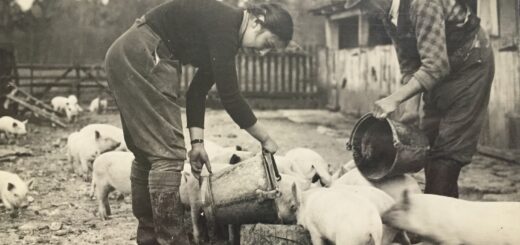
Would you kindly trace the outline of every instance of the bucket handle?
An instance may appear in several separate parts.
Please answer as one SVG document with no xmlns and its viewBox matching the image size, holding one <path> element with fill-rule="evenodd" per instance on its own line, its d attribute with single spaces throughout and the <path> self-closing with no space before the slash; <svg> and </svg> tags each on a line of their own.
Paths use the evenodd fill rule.
<svg viewBox="0 0 520 245">
<path fill-rule="evenodd" d="M 271 153 L 265 149 L 262 149 L 263 154 L 262 154 L 265 160 L 265 161 L 273 163 L 272 164 L 273 168 L 276 178 L 277 181 L 279 181 L 281 180 L 281 176 L 277 167 L 276 162 L 274 156 L 275 155 Z"/>
</svg>

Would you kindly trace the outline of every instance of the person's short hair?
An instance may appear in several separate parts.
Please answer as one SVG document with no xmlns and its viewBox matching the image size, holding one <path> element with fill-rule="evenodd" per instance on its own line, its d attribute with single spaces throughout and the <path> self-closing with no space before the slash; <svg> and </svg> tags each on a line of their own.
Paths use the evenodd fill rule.
<svg viewBox="0 0 520 245">
<path fill-rule="evenodd" d="M 292 39 L 293 35 L 293 23 L 292 18 L 288 11 L 278 4 L 274 3 L 263 3 L 259 4 L 251 4 L 244 9 L 257 18 L 264 15 L 265 19 L 261 24 L 270 31 L 277 36 L 284 42 L 286 47 Z"/>
</svg>

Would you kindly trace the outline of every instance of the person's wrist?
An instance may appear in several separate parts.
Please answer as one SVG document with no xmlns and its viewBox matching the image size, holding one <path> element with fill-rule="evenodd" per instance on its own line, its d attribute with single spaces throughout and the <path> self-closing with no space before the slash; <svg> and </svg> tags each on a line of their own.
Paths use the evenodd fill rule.
<svg viewBox="0 0 520 245">
<path fill-rule="evenodd" d="M 260 138 L 260 140 L 259 140 L 262 144 L 265 143 L 271 139 L 269 135 L 267 135 L 265 136 Z"/>
<path fill-rule="evenodd" d="M 194 139 L 190 141 L 190 142 L 192 146 L 195 145 L 203 145 L 204 141 L 203 139 Z"/>
</svg>

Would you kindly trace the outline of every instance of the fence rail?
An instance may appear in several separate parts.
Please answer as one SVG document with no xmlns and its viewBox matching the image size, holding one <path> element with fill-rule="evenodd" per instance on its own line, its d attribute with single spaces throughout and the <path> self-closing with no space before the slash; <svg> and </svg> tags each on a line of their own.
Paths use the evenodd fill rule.
<svg viewBox="0 0 520 245">
<path fill-rule="evenodd" d="M 270 99 L 290 99 L 294 98 L 303 99 L 318 100 L 320 95 L 320 89 L 317 81 L 316 49 L 312 47 L 298 53 L 276 53 L 260 56 L 252 53 L 242 52 L 236 57 L 237 74 L 240 88 L 243 94 L 247 97 Z M 69 64 L 18 64 L 16 71 L 17 77 L 16 82 L 19 87 L 28 89 L 30 93 L 40 97 L 48 92 L 53 88 L 69 88 L 69 92 L 74 93 L 80 98 L 83 89 L 100 88 L 109 91 L 103 66 L 96 64 L 91 65 Z M 183 66 L 180 87 L 182 95 L 186 91 L 197 69 L 191 66 Z M 214 87 L 211 92 L 213 95 L 216 91 Z"/>
</svg>

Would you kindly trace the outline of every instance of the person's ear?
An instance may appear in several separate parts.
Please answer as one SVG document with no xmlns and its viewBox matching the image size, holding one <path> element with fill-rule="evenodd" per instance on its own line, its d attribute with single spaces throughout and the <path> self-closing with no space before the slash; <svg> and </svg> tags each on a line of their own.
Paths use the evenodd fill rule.
<svg viewBox="0 0 520 245">
<path fill-rule="evenodd" d="M 253 22 L 253 28 L 256 30 L 261 30 L 263 27 L 263 25 L 262 25 L 265 20 L 265 16 L 263 15 L 258 15 L 260 16 L 256 16 Z"/>
</svg>

